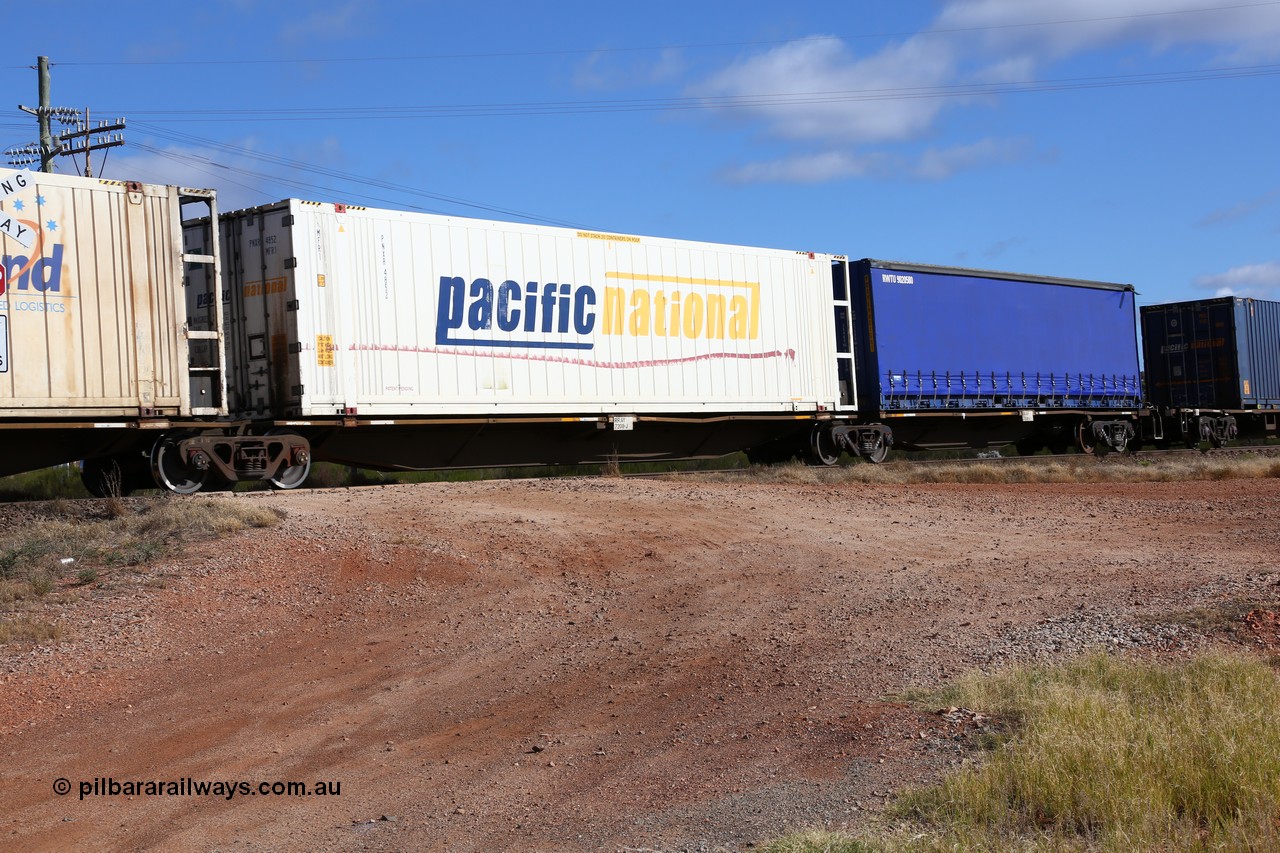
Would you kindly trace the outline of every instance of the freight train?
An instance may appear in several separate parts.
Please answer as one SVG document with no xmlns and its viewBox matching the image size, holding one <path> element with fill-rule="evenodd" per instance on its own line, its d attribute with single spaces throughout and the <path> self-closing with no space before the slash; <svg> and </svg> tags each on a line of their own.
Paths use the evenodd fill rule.
<svg viewBox="0 0 1280 853">
<path fill-rule="evenodd" d="M 892 447 L 915 449 L 1016 445 L 1020 451 L 1124 449 L 1143 444 L 1224 442 L 1241 435 L 1274 436 L 1280 408 L 1280 304 L 1232 298 L 1142 308 L 1147 386 L 1143 392 L 1134 288 L 1130 285 L 891 262 L 289 200 L 223 214 L 209 190 L 18 172 L 0 174 L 0 231 L 5 242 L 0 292 L 0 475 L 80 460 L 86 485 L 97 495 L 155 486 L 184 495 L 254 479 L 288 490 L 306 482 L 313 459 L 384 470 L 706 458 L 744 450 L 757 462 L 802 457 L 815 464 L 833 465 L 844 452 L 879 463 Z"/>
</svg>

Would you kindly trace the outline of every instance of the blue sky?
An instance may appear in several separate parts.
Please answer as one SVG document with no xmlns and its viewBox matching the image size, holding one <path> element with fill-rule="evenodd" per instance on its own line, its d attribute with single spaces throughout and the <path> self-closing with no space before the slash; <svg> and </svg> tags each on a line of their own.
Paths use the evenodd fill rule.
<svg viewBox="0 0 1280 853">
<path fill-rule="evenodd" d="M 13 34 L 3 75 L 12 106 L 0 110 L 0 147 L 33 141 L 36 121 L 15 108 L 36 103 L 36 56 L 51 57 L 53 105 L 90 109 L 95 118 L 127 117 L 126 144 L 96 163 L 108 178 L 217 187 L 225 210 L 288 197 L 587 227 L 592 229 L 1134 283 L 1142 304 L 1236 293 L 1280 300 L 1280 0 L 941 0 L 937 2 L 649 2 L 642 4 L 215 0 L 201 4 L 45 2 L 37 25 Z M 60 171 L 83 168 L 64 158 Z"/>
</svg>

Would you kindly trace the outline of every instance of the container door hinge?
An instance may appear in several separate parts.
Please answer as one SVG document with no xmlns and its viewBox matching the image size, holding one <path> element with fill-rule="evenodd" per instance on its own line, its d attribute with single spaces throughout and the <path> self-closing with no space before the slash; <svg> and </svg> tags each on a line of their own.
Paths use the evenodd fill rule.
<svg viewBox="0 0 1280 853">
<path fill-rule="evenodd" d="M 283 265 L 284 269 L 293 269 L 297 268 L 298 262 L 296 257 L 286 258 Z"/>
<path fill-rule="evenodd" d="M 291 300 L 286 303 L 286 311 L 295 311 L 299 310 L 299 300 Z"/>
<path fill-rule="evenodd" d="M 290 227 L 294 225 L 295 219 L 293 215 L 289 214 L 282 217 L 282 227 Z"/>
</svg>

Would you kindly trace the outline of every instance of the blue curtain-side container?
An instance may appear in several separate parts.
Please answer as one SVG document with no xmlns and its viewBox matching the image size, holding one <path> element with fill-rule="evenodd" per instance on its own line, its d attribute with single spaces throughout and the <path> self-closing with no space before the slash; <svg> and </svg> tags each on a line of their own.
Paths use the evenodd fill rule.
<svg viewBox="0 0 1280 853">
<path fill-rule="evenodd" d="M 859 397 L 864 415 L 879 411 L 1060 408 L 1113 410 L 1138 406 L 1141 396 L 1134 290 L 1130 285 L 863 259 L 853 264 L 854 309 L 858 314 Z"/>
<path fill-rule="evenodd" d="M 1280 302 L 1232 296 L 1148 306 L 1140 308 L 1148 399 L 1160 407 L 1238 410 L 1257 409 L 1280 409 Z"/>
</svg>

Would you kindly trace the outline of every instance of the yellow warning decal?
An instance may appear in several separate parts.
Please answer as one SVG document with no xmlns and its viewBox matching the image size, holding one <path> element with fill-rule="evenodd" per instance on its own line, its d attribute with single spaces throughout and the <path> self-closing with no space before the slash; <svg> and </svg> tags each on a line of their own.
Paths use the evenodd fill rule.
<svg viewBox="0 0 1280 853">
<path fill-rule="evenodd" d="M 640 237 L 625 235 L 618 235 L 586 231 L 577 231 L 576 236 L 580 238 L 604 240 L 622 242 L 641 243 Z"/>
<path fill-rule="evenodd" d="M 332 367 L 335 365 L 334 354 L 335 349 L 332 335 L 318 334 L 316 338 L 317 364 L 320 367 Z"/>
<path fill-rule="evenodd" d="M 244 297 L 252 297 L 261 296 L 265 294 L 284 293 L 287 291 L 287 278 L 279 277 L 281 278 L 271 278 L 264 281 L 251 281 L 246 283 L 242 288 Z"/>
</svg>

